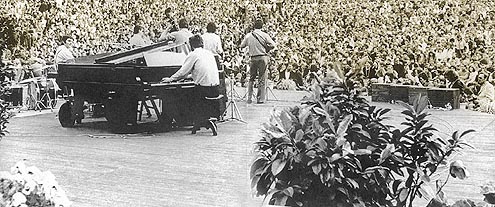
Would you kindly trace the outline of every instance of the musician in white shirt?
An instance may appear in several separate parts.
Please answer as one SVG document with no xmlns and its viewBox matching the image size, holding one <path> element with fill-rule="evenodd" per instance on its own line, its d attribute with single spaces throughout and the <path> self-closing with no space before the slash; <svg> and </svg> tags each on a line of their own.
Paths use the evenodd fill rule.
<svg viewBox="0 0 495 207">
<path fill-rule="evenodd" d="M 216 136 L 216 126 L 213 122 L 209 120 L 212 117 L 218 117 L 220 112 L 218 106 L 216 106 L 212 109 L 205 99 L 205 97 L 219 97 L 219 92 L 218 87 L 220 83 L 217 64 L 214 55 L 210 51 L 203 48 L 203 41 L 200 35 L 196 35 L 189 38 L 189 43 L 193 51 L 187 55 L 184 63 L 178 71 L 170 77 L 166 77 L 161 80 L 165 83 L 180 80 L 186 78 L 190 74 L 196 85 L 194 89 L 194 100 L 192 100 L 194 107 L 193 109 L 196 115 L 192 132 L 194 134 L 201 127 L 211 128 Z"/>
<path fill-rule="evenodd" d="M 217 28 L 215 24 L 216 23 L 210 22 L 207 26 L 207 31 L 202 36 L 204 43 L 204 49 L 210 50 L 213 54 L 222 56 L 221 55 L 223 54 L 223 50 L 220 36 L 215 33 Z"/>
<path fill-rule="evenodd" d="M 135 27 L 134 25 L 134 30 L 133 32 L 134 34 L 129 41 L 129 44 L 134 47 L 134 46 L 139 47 L 146 46 L 150 44 L 151 43 L 147 41 L 144 34 L 142 30 L 142 27 L 138 25 L 136 25 Z"/>
<path fill-rule="evenodd" d="M 70 48 L 73 41 L 73 40 L 71 37 L 67 36 L 63 36 L 61 39 L 62 45 L 58 46 L 56 51 L 54 60 L 55 64 L 61 63 L 65 63 L 74 62 L 74 58 L 75 59 L 72 53 L 69 49 Z"/>
<path fill-rule="evenodd" d="M 169 31 L 164 31 L 160 36 L 158 40 L 159 41 L 167 41 L 172 40 L 176 43 L 181 44 L 181 43 L 185 43 L 187 44 L 183 47 L 178 49 L 178 52 L 181 52 L 187 54 L 191 51 L 190 45 L 188 44 L 187 43 L 189 41 L 189 38 L 193 36 L 192 32 L 188 29 L 189 25 L 186 19 L 180 19 L 178 25 L 179 23 L 179 31 L 176 31 L 169 33 Z"/>
</svg>

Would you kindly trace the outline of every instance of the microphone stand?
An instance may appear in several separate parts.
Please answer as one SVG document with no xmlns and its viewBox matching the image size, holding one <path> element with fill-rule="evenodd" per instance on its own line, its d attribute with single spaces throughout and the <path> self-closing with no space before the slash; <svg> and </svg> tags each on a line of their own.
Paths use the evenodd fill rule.
<svg viewBox="0 0 495 207">
<path fill-rule="evenodd" d="M 247 123 L 248 122 L 244 121 L 237 105 L 234 98 L 234 94 L 236 94 L 238 95 L 234 88 L 235 82 L 234 84 L 235 80 L 233 77 L 233 75 L 231 75 L 230 88 L 230 90 L 228 94 L 229 98 L 229 101 L 224 112 L 223 111 L 223 116 L 226 117 L 228 112 L 230 111 L 230 117 L 224 119 L 224 121 L 235 120 L 236 120 L 243 123 Z"/>
</svg>

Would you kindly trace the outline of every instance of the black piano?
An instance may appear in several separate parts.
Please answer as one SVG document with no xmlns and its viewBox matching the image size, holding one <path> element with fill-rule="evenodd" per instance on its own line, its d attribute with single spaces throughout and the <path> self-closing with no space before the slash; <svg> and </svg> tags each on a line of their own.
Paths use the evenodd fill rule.
<svg viewBox="0 0 495 207">
<path fill-rule="evenodd" d="M 191 126 L 194 115 L 191 109 L 193 103 L 189 102 L 195 84 L 191 81 L 185 81 L 170 83 L 159 83 L 163 77 L 169 77 L 181 68 L 181 59 L 186 55 L 177 53 L 186 44 L 169 44 L 162 42 L 151 45 L 113 54 L 103 54 L 79 58 L 73 63 L 59 64 L 56 81 L 68 101 L 59 108 L 59 121 L 63 127 L 72 127 L 76 121 L 81 121 L 81 112 L 83 102 L 102 104 L 106 120 L 114 131 L 127 128 L 131 125 L 137 125 L 138 113 L 138 104 L 143 101 L 153 99 L 161 99 L 162 106 L 158 116 L 158 122 L 165 130 L 169 130 L 173 126 Z M 225 83 L 223 70 L 219 67 L 220 81 L 220 92 L 226 99 Z M 219 101 L 221 113 L 225 108 L 225 98 Z"/>
</svg>

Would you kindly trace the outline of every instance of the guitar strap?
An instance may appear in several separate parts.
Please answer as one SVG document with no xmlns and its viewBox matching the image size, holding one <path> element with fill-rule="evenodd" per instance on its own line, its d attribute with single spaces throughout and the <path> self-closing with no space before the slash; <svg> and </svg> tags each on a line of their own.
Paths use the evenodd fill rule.
<svg viewBox="0 0 495 207">
<path fill-rule="evenodd" d="M 266 51 L 266 45 L 264 44 L 263 43 L 259 38 L 257 34 L 253 32 L 252 33 L 252 34 L 257 40 L 265 49 L 265 53 Z"/>
</svg>

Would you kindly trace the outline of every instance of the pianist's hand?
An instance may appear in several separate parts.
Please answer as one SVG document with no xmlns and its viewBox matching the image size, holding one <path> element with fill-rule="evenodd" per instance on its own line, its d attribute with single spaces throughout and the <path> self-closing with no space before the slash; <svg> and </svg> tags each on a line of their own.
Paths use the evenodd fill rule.
<svg viewBox="0 0 495 207">
<path fill-rule="evenodd" d="M 162 78 L 161 82 L 166 83 L 172 82 L 174 80 L 172 78 L 166 77 L 164 78 Z"/>
</svg>

